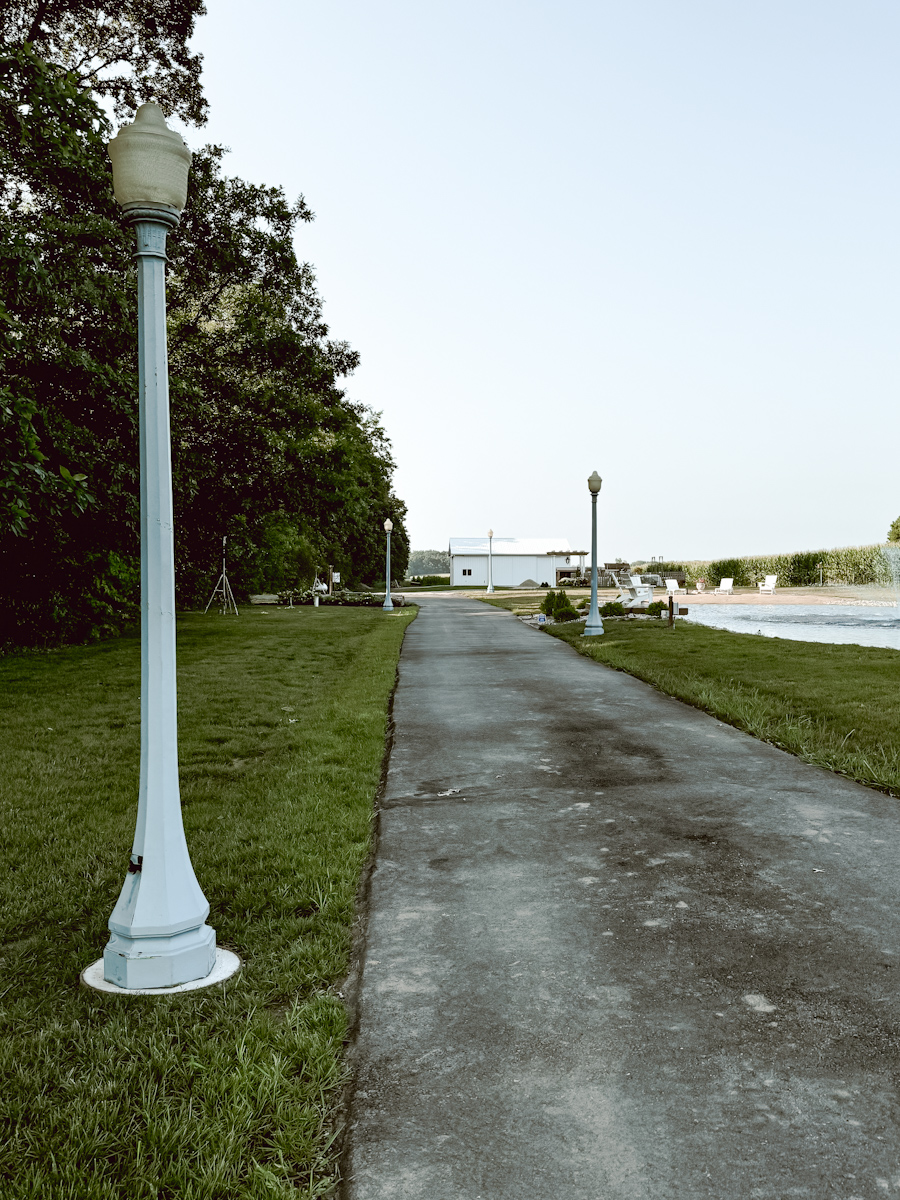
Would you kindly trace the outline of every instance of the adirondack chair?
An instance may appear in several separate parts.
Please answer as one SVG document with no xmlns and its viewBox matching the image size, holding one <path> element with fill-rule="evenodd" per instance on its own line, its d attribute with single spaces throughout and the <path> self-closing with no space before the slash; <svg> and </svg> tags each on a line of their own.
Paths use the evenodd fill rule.
<svg viewBox="0 0 900 1200">
<path fill-rule="evenodd" d="M 720 580 L 719 586 L 714 589 L 714 594 L 733 594 L 733 577 L 731 578 L 724 578 Z"/>
<path fill-rule="evenodd" d="M 687 589 L 678 585 L 678 580 L 666 578 L 665 581 L 667 596 L 673 596 L 679 594 L 687 594 Z"/>
<path fill-rule="evenodd" d="M 653 600 L 653 585 L 644 584 L 639 577 L 631 576 L 628 583 L 619 585 L 621 590 L 616 599 L 627 609 L 634 609 L 644 607 Z"/>
<path fill-rule="evenodd" d="M 758 587 L 760 594 L 765 593 L 775 594 L 777 582 L 777 575 L 766 575 L 764 582 L 758 583 Z"/>
</svg>

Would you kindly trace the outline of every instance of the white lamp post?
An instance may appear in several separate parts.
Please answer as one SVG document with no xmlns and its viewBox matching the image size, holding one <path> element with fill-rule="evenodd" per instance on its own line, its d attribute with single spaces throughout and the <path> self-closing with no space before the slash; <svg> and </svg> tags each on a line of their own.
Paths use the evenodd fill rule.
<svg viewBox="0 0 900 1200">
<path fill-rule="evenodd" d="M 384 603 L 382 607 L 384 611 L 393 611 L 394 607 L 391 600 L 391 579 L 390 556 L 390 543 L 391 533 L 393 526 L 391 520 L 387 519 L 384 523 L 384 527 L 386 534 L 386 593 Z"/>
<path fill-rule="evenodd" d="M 141 532 L 141 752 L 139 798 L 134 846 L 122 891 L 109 920 L 111 937 L 103 955 L 103 980 L 124 989 L 169 988 L 210 977 L 217 965 L 214 930 L 205 923 L 210 908 L 194 874 L 184 834 L 178 777 L 173 514 L 168 389 L 165 288 L 166 236 L 177 225 L 186 202 L 190 152 L 178 134 L 168 128 L 158 106 L 149 102 L 138 108 L 134 123 L 122 129 L 109 145 L 116 198 L 137 235 Z"/>
<path fill-rule="evenodd" d="M 488 533 L 489 541 L 488 568 L 487 584 L 486 593 L 494 593 L 494 588 L 492 580 L 492 546 L 493 530 L 489 529 Z"/>
<path fill-rule="evenodd" d="M 592 534 L 591 551 L 592 555 L 591 596 L 589 613 L 582 636 L 594 636 L 603 634 L 604 630 L 598 607 L 597 524 L 597 498 L 602 482 L 601 478 L 595 470 L 588 479 L 588 486 L 591 494 L 592 506 Z"/>
</svg>

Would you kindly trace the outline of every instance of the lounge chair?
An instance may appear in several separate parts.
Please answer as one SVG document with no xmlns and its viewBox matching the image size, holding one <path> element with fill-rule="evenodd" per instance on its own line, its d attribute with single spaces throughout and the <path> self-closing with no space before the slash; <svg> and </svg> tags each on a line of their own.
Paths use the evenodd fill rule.
<svg viewBox="0 0 900 1200">
<path fill-rule="evenodd" d="M 666 578 L 665 581 L 667 596 L 673 596 L 679 594 L 687 594 L 687 589 L 678 585 L 678 580 Z"/>
<path fill-rule="evenodd" d="M 733 594 L 733 577 L 731 578 L 724 578 L 720 580 L 720 584 L 714 590 L 714 594 Z"/>
<path fill-rule="evenodd" d="M 758 586 L 760 593 L 767 593 L 774 594 L 776 589 L 777 581 L 777 575 L 767 575 L 764 582 L 759 583 Z"/>
</svg>

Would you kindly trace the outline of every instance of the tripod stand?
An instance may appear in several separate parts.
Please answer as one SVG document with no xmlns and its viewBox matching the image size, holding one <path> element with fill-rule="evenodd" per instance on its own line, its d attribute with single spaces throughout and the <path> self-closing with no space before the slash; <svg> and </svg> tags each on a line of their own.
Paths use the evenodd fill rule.
<svg viewBox="0 0 900 1200">
<path fill-rule="evenodd" d="M 233 610 L 235 616 L 239 615 L 238 611 L 226 570 L 225 551 L 225 546 L 227 538 L 223 535 L 222 544 L 222 571 L 218 581 L 204 612 L 206 613 L 215 600 L 223 616 Z"/>
</svg>

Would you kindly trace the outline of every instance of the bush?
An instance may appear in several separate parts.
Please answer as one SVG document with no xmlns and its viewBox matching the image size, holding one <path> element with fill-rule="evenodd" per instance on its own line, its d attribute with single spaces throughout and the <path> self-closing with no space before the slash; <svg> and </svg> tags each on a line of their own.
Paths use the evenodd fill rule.
<svg viewBox="0 0 900 1200">
<path fill-rule="evenodd" d="M 561 588 L 559 592 L 549 591 L 542 601 L 540 607 L 541 612 L 557 621 L 567 621 L 577 618 L 578 614 L 572 605 L 565 591 Z"/>
<path fill-rule="evenodd" d="M 540 605 L 540 611 L 546 615 L 552 616 L 557 600 L 557 594 L 551 589 L 543 598 Z"/>
<path fill-rule="evenodd" d="M 384 601 L 384 593 L 357 592 L 336 588 L 332 595 L 318 593 L 320 606 L 382 607 Z M 279 592 L 277 601 L 278 605 L 293 606 L 312 605 L 316 594 L 311 587 L 304 590 L 288 590 Z M 406 603 L 404 598 L 392 591 L 392 600 L 395 607 L 403 607 Z"/>
<path fill-rule="evenodd" d="M 648 615 L 653 616 L 660 616 L 668 612 L 668 603 L 660 600 L 655 600 L 650 603 L 645 610 Z"/>
<path fill-rule="evenodd" d="M 604 604 L 600 609 L 600 614 L 605 617 L 622 616 L 626 616 L 626 611 L 622 603 L 618 601 L 611 601 Z"/>
</svg>

